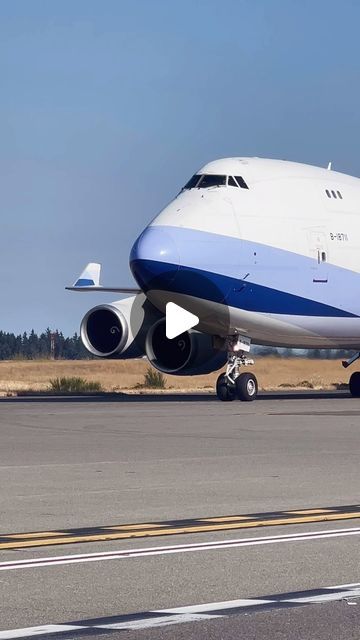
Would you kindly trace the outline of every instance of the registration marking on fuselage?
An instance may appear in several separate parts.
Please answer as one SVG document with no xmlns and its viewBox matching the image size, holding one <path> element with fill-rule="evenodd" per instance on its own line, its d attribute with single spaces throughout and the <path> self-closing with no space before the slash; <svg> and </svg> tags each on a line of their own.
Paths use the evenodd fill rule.
<svg viewBox="0 0 360 640">
<path fill-rule="evenodd" d="M 360 518 L 360 504 L 342 506 L 309 508 L 272 512 L 232 515 L 141 523 L 123 524 L 83 528 L 78 528 L 38 532 L 0 534 L 0 550 L 7 550 L 91 542 L 101 542 L 139 538 L 215 532 L 263 527 L 306 524 L 320 522 L 330 522 Z"/>
</svg>

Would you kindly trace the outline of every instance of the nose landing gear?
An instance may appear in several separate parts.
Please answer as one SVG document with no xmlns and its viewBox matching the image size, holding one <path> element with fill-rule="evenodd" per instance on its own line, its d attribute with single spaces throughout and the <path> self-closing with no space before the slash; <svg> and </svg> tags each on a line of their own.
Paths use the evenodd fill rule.
<svg viewBox="0 0 360 640">
<path fill-rule="evenodd" d="M 256 377 L 253 373 L 248 372 L 244 373 L 240 373 L 240 367 L 245 366 L 254 365 L 254 360 L 246 356 L 250 348 L 250 341 L 246 338 L 237 335 L 228 337 L 227 341 L 228 357 L 226 372 L 220 375 L 217 381 L 216 388 L 217 397 L 222 401 L 231 401 L 237 398 L 242 401 L 251 401 L 255 400 L 258 390 L 258 385 Z"/>
</svg>

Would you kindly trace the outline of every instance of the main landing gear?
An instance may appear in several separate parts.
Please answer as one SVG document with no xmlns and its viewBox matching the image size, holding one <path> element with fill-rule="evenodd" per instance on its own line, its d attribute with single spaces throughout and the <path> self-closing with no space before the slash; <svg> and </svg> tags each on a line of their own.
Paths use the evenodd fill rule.
<svg viewBox="0 0 360 640">
<path fill-rule="evenodd" d="M 217 397 L 222 401 L 231 401 L 237 398 L 242 401 L 251 401 L 255 400 L 258 390 L 258 385 L 256 377 L 253 373 L 248 372 L 240 373 L 240 367 L 245 366 L 254 365 L 254 360 L 246 356 L 250 348 L 250 341 L 246 338 L 236 335 L 227 338 L 228 359 L 226 372 L 219 376 L 216 385 L 216 389 Z"/>
<path fill-rule="evenodd" d="M 353 397 L 360 397 L 360 372 L 354 372 L 351 376 L 349 380 L 349 391 Z M 343 367 L 346 368 L 352 364 L 358 359 L 360 358 L 360 353 L 358 352 L 348 360 L 342 362 Z"/>
</svg>

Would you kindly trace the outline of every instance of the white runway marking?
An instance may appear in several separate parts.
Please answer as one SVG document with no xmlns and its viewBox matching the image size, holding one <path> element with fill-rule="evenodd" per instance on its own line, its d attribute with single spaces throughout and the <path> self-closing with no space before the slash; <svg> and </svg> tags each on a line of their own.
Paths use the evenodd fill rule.
<svg viewBox="0 0 360 640">
<path fill-rule="evenodd" d="M 167 609 L 147 611 L 141 613 L 115 616 L 62 624 L 38 626 L 4 631 L 0 631 L 0 640 L 14 640 L 21 638 L 45 635 L 45 636 L 70 633 L 72 638 L 100 630 L 138 630 L 185 623 L 204 621 L 217 618 L 223 618 L 231 614 L 241 615 L 241 613 L 287 606 L 301 606 L 360 597 L 360 583 L 356 583 L 305 591 L 271 595 L 255 599 L 243 599 L 221 602 L 215 602 Z"/>
<path fill-rule="evenodd" d="M 86 629 L 87 627 L 63 624 L 64 625 L 45 625 L 43 626 L 12 630 L 0 632 L 0 636 L 1 640 L 5 638 L 9 640 L 13 639 L 39 635 L 61 633 L 73 631 L 78 631 L 82 629 Z M 29 634 L 29 630 L 31 631 Z"/>
<path fill-rule="evenodd" d="M 36 568 L 110 560 L 117 560 L 159 555 L 207 551 L 271 544 L 291 543 L 360 535 L 360 528 L 347 528 L 343 529 L 325 530 L 314 532 L 308 532 L 250 538 L 241 538 L 228 540 L 156 547 L 82 554 L 67 555 L 2 562 L 0 564 L 0 571 L 4 571 Z"/>
<path fill-rule="evenodd" d="M 182 614 L 165 615 L 161 615 L 150 618 L 145 618 L 131 621 L 131 623 L 127 622 L 122 622 L 109 624 L 99 625 L 95 628 L 101 629 L 116 630 L 137 630 L 151 628 L 184 623 L 189 622 L 197 622 L 212 619 L 218 617 L 217 615 L 200 614 L 192 613 L 180 613 Z M 0 639 L 1 640 L 1 634 Z"/>
</svg>

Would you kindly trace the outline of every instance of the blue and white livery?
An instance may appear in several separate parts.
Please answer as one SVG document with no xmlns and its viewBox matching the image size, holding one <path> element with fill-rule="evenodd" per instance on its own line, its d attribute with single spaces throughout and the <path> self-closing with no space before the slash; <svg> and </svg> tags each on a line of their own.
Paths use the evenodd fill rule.
<svg viewBox="0 0 360 640">
<path fill-rule="evenodd" d="M 219 367 L 227 361 L 226 373 L 219 377 L 217 391 L 221 400 L 230 400 L 237 396 L 244 400 L 255 399 L 258 382 L 252 373 L 240 373 L 240 367 L 252 362 L 248 356 L 251 343 L 257 344 L 309 348 L 338 348 L 359 349 L 360 337 L 360 179 L 330 170 L 291 162 L 257 158 L 226 158 L 206 164 L 189 181 L 176 197 L 154 219 L 135 242 L 130 255 L 130 267 L 140 288 L 142 323 L 132 321 L 129 301 L 122 301 L 96 308 L 86 315 L 82 325 L 83 342 L 91 352 L 106 357 L 126 357 L 129 346 L 124 351 L 114 347 L 115 341 L 97 340 L 112 329 L 110 316 L 106 324 L 98 312 L 105 307 L 117 320 L 119 330 L 138 345 L 133 353 L 142 351 L 158 369 L 172 373 L 194 374 Z M 185 336 L 182 354 L 164 335 L 164 309 L 170 300 L 200 317 L 199 327 Z M 349 384 L 352 395 L 360 395 L 360 374 L 354 373 Z M 77 290 L 95 288 L 86 286 L 91 278 L 83 277 L 72 287 Z M 100 290 L 99 277 L 93 277 L 95 287 Z M 97 348 L 101 342 L 107 351 Z M 93 274 L 100 275 L 91 264 Z"/>
</svg>

